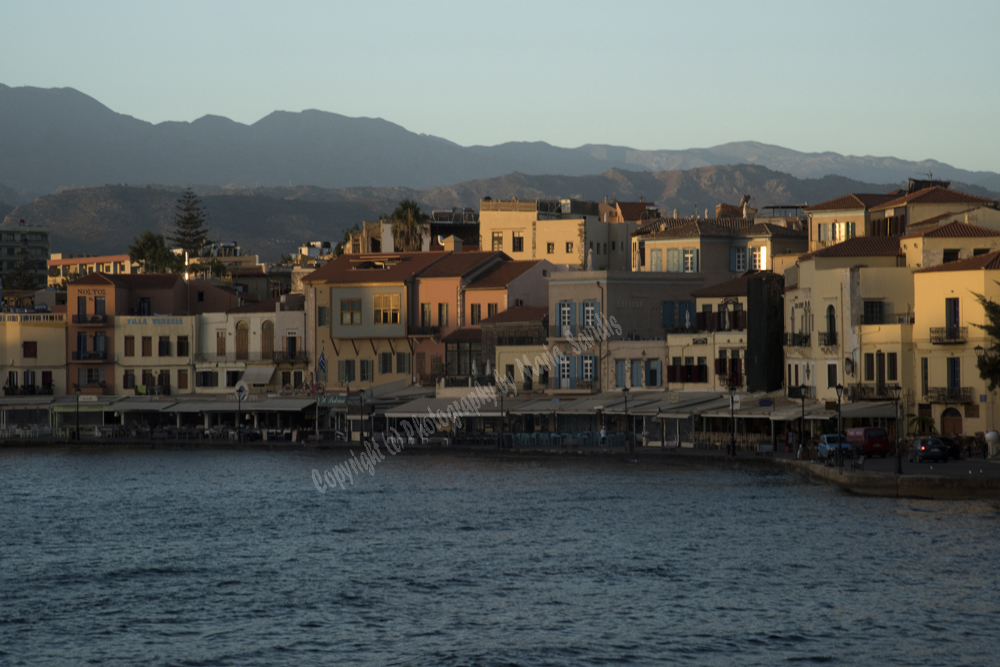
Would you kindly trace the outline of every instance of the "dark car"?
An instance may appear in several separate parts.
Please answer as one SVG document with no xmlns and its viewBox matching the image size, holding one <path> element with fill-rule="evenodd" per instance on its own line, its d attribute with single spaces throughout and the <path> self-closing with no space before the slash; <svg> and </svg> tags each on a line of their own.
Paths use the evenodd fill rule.
<svg viewBox="0 0 1000 667">
<path fill-rule="evenodd" d="M 952 438 L 942 436 L 937 438 L 945 445 L 949 458 L 957 460 L 961 458 L 961 446 Z"/>
<path fill-rule="evenodd" d="M 922 462 L 926 460 L 948 461 L 948 452 L 945 443 L 939 438 L 920 438 L 913 441 L 909 449 L 908 456 L 908 461 L 913 462 L 913 461 Z"/>
</svg>

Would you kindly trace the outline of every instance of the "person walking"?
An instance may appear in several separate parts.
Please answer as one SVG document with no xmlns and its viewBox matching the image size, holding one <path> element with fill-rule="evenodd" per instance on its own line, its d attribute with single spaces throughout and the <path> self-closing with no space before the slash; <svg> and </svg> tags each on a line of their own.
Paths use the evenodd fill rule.
<svg viewBox="0 0 1000 667">
<path fill-rule="evenodd" d="M 600 432 L 600 443 L 602 448 L 606 450 L 606 439 L 607 435 L 605 426 L 602 425 Z"/>
</svg>

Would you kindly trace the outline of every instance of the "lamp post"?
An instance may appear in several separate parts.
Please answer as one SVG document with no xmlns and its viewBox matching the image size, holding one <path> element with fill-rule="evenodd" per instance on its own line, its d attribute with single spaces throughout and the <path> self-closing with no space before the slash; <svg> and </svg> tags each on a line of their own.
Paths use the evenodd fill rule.
<svg viewBox="0 0 1000 667">
<path fill-rule="evenodd" d="M 236 394 L 238 406 L 237 413 L 237 431 L 238 441 L 241 445 L 243 441 L 242 421 L 241 408 L 242 403 L 246 396 L 246 389 L 242 384 L 236 388 Z"/>
<path fill-rule="evenodd" d="M 625 418 L 626 428 L 626 452 L 630 454 L 633 450 L 634 444 L 633 436 L 629 427 L 628 401 L 629 387 L 623 387 L 622 392 L 624 399 Z"/>
<path fill-rule="evenodd" d="M 838 466 L 842 471 L 843 467 L 841 435 L 843 431 L 842 426 L 841 400 L 845 388 L 839 383 L 836 387 L 836 391 L 838 399 L 837 409 L 838 425 L 838 435 L 837 446 Z"/>
<path fill-rule="evenodd" d="M 365 426 L 364 401 L 365 389 L 359 390 L 360 404 L 361 429 L 360 438 L 360 442 L 363 444 L 365 441 L 365 434 L 366 430 Z"/>
<path fill-rule="evenodd" d="M 800 396 L 802 404 L 802 411 L 800 423 L 800 447 L 805 451 L 804 445 L 805 445 L 804 429 L 805 409 L 805 400 L 808 390 L 808 386 L 803 383 L 799 386 Z"/>
<path fill-rule="evenodd" d="M 901 449 L 899 429 L 899 409 L 898 404 L 901 392 L 901 386 L 897 384 L 891 387 L 894 403 L 896 454 L 896 475 L 902 475 L 902 466 Z"/>
<path fill-rule="evenodd" d="M 498 392 L 500 395 L 500 433 L 499 448 L 504 448 L 505 429 L 504 426 L 504 398 L 506 391 L 506 381 L 502 388 L 498 388 Z"/>
<path fill-rule="evenodd" d="M 76 426 L 74 439 L 78 441 L 80 440 L 80 416 L 79 407 L 81 391 L 79 387 L 77 387 L 76 392 Z"/>
<path fill-rule="evenodd" d="M 730 394 L 731 416 L 732 427 L 730 449 L 730 456 L 735 457 L 737 452 L 736 443 L 736 433 L 735 410 L 735 406 L 737 394 L 737 390 L 735 386 L 730 386 Z"/>
</svg>

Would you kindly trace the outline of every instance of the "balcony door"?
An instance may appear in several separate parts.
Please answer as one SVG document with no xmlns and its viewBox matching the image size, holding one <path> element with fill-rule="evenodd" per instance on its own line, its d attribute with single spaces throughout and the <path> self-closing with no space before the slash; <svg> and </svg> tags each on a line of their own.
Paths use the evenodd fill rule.
<svg viewBox="0 0 1000 667">
<path fill-rule="evenodd" d="M 946 337 L 950 339 L 958 337 L 958 328 L 960 324 L 959 301 L 957 298 L 947 298 L 945 303 L 946 309 L 945 315 Z"/>
<path fill-rule="evenodd" d="M 947 388 L 949 396 L 953 396 L 959 392 L 961 387 L 961 371 L 960 358 L 953 357 L 947 359 Z"/>
</svg>

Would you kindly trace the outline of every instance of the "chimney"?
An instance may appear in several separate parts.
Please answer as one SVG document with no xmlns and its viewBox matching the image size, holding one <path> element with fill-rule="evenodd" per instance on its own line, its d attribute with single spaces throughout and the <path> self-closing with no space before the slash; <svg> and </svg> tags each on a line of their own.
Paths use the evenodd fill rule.
<svg viewBox="0 0 1000 667">
<path fill-rule="evenodd" d="M 673 219 L 678 219 L 678 210 L 675 208 L 673 211 Z"/>
</svg>

